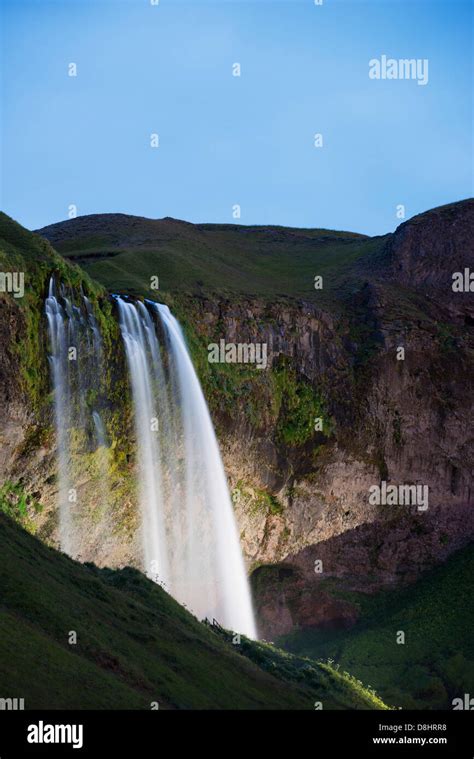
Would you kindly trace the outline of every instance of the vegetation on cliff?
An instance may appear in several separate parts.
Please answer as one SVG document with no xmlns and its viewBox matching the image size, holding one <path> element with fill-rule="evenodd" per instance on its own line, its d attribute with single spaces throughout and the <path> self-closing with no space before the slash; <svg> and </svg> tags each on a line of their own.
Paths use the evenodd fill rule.
<svg viewBox="0 0 474 759">
<path fill-rule="evenodd" d="M 103 518 L 113 527 L 114 532 L 126 532 L 129 538 L 137 527 L 137 515 L 130 506 L 134 498 L 133 458 L 134 454 L 130 394 L 120 333 L 111 298 L 103 286 L 94 281 L 79 267 L 60 256 L 47 241 L 28 231 L 4 214 L 0 214 L 0 269 L 5 272 L 20 272 L 24 277 L 24 295 L 17 298 L 10 293 L 0 295 L 3 300 L 2 307 L 8 309 L 10 324 L 2 350 L 6 357 L 0 378 L 4 387 L 23 409 L 26 427 L 23 439 L 15 453 L 18 461 L 14 474 L 4 486 L 11 488 L 9 492 L 2 492 L 2 508 L 13 515 L 22 515 L 22 510 L 15 509 L 15 492 L 22 493 L 27 500 L 42 501 L 41 491 L 33 497 L 29 474 L 36 452 L 41 448 L 47 451 L 54 448 L 54 425 L 50 370 L 48 359 L 49 343 L 44 305 L 50 279 L 53 275 L 57 286 L 63 287 L 71 302 L 87 318 L 83 296 L 87 297 L 101 336 L 102 361 L 100 367 L 83 343 L 81 359 L 81 381 L 89 386 L 86 401 L 89 411 L 100 410 L 110 445 L 106 452 L 95 447 L 86 431 L 71 430 L 71 447 L 76 464 L 79 499 L 90 505 L 88 515 L 93 523 Z M 57 522 L 57 515 L 48 508 L 23 513 L 22 524 L 32 530 L 38 527 L 40 536 L 49 542 Z M 108 504 L 104 500 L 104 464 L 108 470 L 110 486 Z M 49 472 L 45 460 L 43 476 L 54 487 L 56 472 Z M 38 482 L 33 486 L 43 490 L 43 483 Z M 24 503 L 21 496 L 18 506 Z"/>
<path fill-rule="evenodd" d="M 474 543 L 470 546 L 450 557 L 446 563 L 432 570 L 413 585 L 400 589 L 371 595 L 344 591 L 340 583 L 332 581 L 333 593 L 350 601 L 358 607 L 360 616 L 356 625 L 348 629 L 312 629 L 300 630 L 278 639 L 279 645 L 296 654 L 319 658 L 329 658 L 335 666 L 348 670 L 354 675 L 375 688 L 387 702 L 397 704 L 407 709 L 452 709 L 452 699 L 474 691 L 474 604 L 472 594 L 472 578 L 474 574 Z M 397 643 L 398 632 L 404 632 L 404 643 Z"/>
<path fill-rule="evenodd" d="M 110 346 L 113 339 L 114 324 L 110 317 L 110 306 L 105 289 L 91 278 L 79 267 L 67 261 L 53 249 L 46 240 L 28 231 L 5 214 L 0 212 L 0 267 L 3 272 L 18 272 L 24 275 L 24 295 L 17 298 L 9 296 L 11 301 L 19 310 L 18 318 L 22 321 L 21 338 L 14 348 L 17 355 L 23 389 L 27 396 L 32 409 L 38 414 L 45 413 L 45 405 L 49 407 L 49 371 L 45 347 L 47 343 L 44 309 L 44 301 L 48 291 L 49 281 L 52 275 L 65 286 L 66 290 L 77 297 L 82 293 L 87 295 L 91 301 L 95 316 L 101 328 L 105 344 Z"/>
</svg>

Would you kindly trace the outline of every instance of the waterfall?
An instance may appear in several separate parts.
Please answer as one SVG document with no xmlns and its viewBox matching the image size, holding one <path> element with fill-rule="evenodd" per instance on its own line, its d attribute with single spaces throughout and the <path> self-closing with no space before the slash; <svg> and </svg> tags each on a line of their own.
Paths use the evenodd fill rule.
<svg viewBox="0 0 474 759">
<path fill-rule="evenodd" d="M 59 536 L 61 548 L 67 553 L 71 555 L 72 539 L 72 530 L 70 506 L 68 499 L 70 486 L 69 477 L 69 434 L 70 412 L 67 351 L 68 347 L 66 314 L 56 295 L 54 279 L 51 278 L 45 308 L 48 324 L 51 352 L 49 356 L 54 392 L 54 411 L 57 440 L 58 462 L 58 500 L 59 522 Z"/>
<path fill-rule="evenodd" d="M 97 411 L 93 411 L 92 415 L 95 427 L 97 439 L 97 443 L 99 447 L 106 447 L 106 437 L 104 425 L 100 415 Z"/>
<path fill-rule="evenodd" d="M 185 592 L 193 596 L 188 599 L 190 606 L 196 605 L 209 616 L 216 616 L 224 625 L 255 638 L 256 632 L 250 593 L 228 486 L 216 437 L 206 402 L 179 324 L 165 305 L 151 303 L 161 319 L 169 346 L 172 370 L 177 379 L 176 404 L 180 406 L 184 439 L 185 465 L 185 485 L 181 507 L 184 511 L 181 534 L 175 548 L 178 558 L 175 569 L 177 584 L 182 583 Z"/>
<path fill-rule="evenodd" d="M 256 633 L 250 593 L 231 501 L 217 441 L 207 406 L 179 324 L 166 306 L 150 302 L 133 302 L 114 295 L 126 358 L 133 405 L 141 528 L 143 570 L 199 618 L 215 618 L 225 627 L 255 638 Z M 95 539 L 104 541 L 111 530 L 108 473 L 112 455 L 102 414 L 108 403 L 100 386 L 104 367 L 102 337 L 90 302 L 84 294 L 77 306 L 71 292 L 51 279 L 45 309 L 48 324 L 58 458 L 59 541 L 62 551 L 80 559 L 82 550 L 90 550 L 87 541 L 91 533 L 90 508 L 94 509 Z M 98 473 L 93 480 L 87 466 L 87 456 L 93 450 Z M 78 486 L 81 503 L 75 501 Z"/>
<path fill-rule="evenodd" d="M 140 312 L 138 307 L 117 297 L 121 330 L 127 358 L 135 412 L 135 427 L 138 450 L 140 497 L 145 571 L 150 576 L 156 577 L 166 585 L 168 580 L 167 552 L 165 547 L 164 522 L 164 507 L 162 487 L 160 445 L 158 431 L 159 422 L 157 414 L 151 369 L 147 346 L 146 332 L 153 329 L 149 315 L 145 308 Z"/>
<path fill-rule="evenodd" d="M 134 304 L 116 296 L 120 326 L 128 362 L 134 406 L 139 468 L 144 563 L 147 574 L 162 582 L 173 596 L 200 618 L 216 618 L 223 626 L 256 638 L 256 632 L 250 593 L 226 479 L 210 415 L 179 324 L 166 306 L 150 302 Z"/>
<path fill-rule="evenodd" d="M 106 509 L 109 501 L 108 474 L 108 453 L 104 423 L 99 410 L 89 408 L 88 395 L 93 388 L 95 395 L 99 395 L 102 360 L 102 339 L 89 300 L 83 294 L 79 306 L 73 302 L 72 295 L 63 285 L 57 287 L 53 276 L 50 280 L 45 306 L 50 346 L 49 360 L 53 387 L 54 405 L 54 417 L 57 444 L 58 484 L 59 543 L 62 550 L 70 556 L 79 556 L 84 532 L 78 524 L 81 517 L 81 510 L 77 500 L 77 479 L 81 480 L 83 475 L 81 454 L 91 447 L 95 448 L 100 472 L 100 481 L 97 488 L 102 504 L 101 513 Z"/>
</svg>

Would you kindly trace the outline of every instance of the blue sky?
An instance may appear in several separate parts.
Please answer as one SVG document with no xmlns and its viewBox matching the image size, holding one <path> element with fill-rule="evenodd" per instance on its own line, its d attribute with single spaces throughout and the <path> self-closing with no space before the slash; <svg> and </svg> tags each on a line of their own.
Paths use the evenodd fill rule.
<svg viewBox="0 0 474 759">
<path fill-rule="evenodd" d="M 157 218 L 171 216 L 195 222 L 234 222 L 232 207 L 241 205 L 241 224 L 268 224 L 345 229 L 372 234 L 384 233 L 397 227 L 396 206 L 404 204 L 407 218 L 426 209 L 472 195 L 472 22 L 469 2 L 437 0 L 324 0 L 320 7 L 311 0 L 255 0 L 251 2 L 162 0 L 155 6 L 144 0 L 3 0 L 2 157 L 2 209 L 32 229 L 67 218 L 69 205 L 76 204 L 78 214 L 121 212 Z M 429 59 L 429 82 L 423 87 L 413 80 L 370 80 L 368 60 L 381 57 Z M 314 148 L 314 133 L 323 134 L 323 148 Z M 159 134 L 160 147 L 150 147 L 150 134 Z M 77 77 L 68 77 L 68 64 L 77 64 Z M 241 77 L 232 76 L 233 63 L 241 64 Z"/>
</svg>

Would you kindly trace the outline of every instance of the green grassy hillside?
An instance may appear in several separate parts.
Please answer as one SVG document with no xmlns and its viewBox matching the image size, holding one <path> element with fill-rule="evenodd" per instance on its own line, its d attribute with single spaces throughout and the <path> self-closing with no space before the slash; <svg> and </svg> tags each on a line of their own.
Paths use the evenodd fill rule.
<svg viewBox="0 0 474 759">
<path fill-rule="evenodd" d="M 398 704 L 405 708 L 451 708 L 453 698 L 462 697 L 464 693 L 474 693 L 474 601 L 472 593 L 472 578 L 474 574 L 474 544 L 453 556 L 443 565 L 426 574 L 416 584 L 400 590 L 369 596 L 358 593 L 338 594 L 358 604 L 361 615 L 358 624 L 349 630 L 307 630 L 297 632 L 278 641 L 284 648 L 297 654 L 334 659 L 334 665 L 347 670 L 375 688 L 388 703 Z M 397 644 L 397 634 L 400 630 L 405 633 L 405 644 Z"/>
<path fill-rule="evenodd" d="M 92 565 L 82 565 L 47 547 L 0 512 L 0 693 L 2 697 L 25 698 L 25 708 L 68 709 L 149 709 L 154 701 L 163 709 L 313 709 L 317 700 L 327 709 L 368 709 L 387 708 L 376 696 L 350 677 L 337 673 L 327 665 L 290 656 L 269 645 L 244 640 L 235 646 L 228 633 L 210 628 L 197 620 L 158 586 L 133 569 L 101 570 Z M 77 644 L 70 643 L 72 632 L 77 634 Z"/>
<path fill-rule="evenodd" d="M 10 320 L 18 320 L 22 326 L 21 342 L 11 347 L 18 359 L 20 375 L 18 384 L 28 396 L 35 410 L 45 406 L 48 396 L 49 370 L 44 352 L 38 350 L 38 346 L 46 340 L 46 322 L 44 314 L 44 300 L 48 291 L 49 280 L 52 275 L 68 289 L 78 294 L 82 292 L 88 295 L 106 342 L 110 342 L 110 330 L 116 337 L 115 324 L 110 318 L 111 306 L 106 292 L 102 286 L 93 280 L 81 268 L 66 260 L 54 250 L 46 240 L 30 232 L 5 214 L 0 211 L 0 270 L 4 272 L 21 272 L 24 277 L 24 296 L 19 298 L 13 298 L 8 294 L 0 293 L 0 305 L 7 304 L 10 310 L 10 316 L 5 318 L 0 328 L 6 329 Z M 6 344 L 4 349 L 11 349 Z"/>
<path fill-rule="evenodd" d="M 278 227 L 248 227 L 240 225 L 192 224 L 172 219 L 154 220 L 120 214 L 105 214 L 80 217 L 39 230 L 63 256 L 78 263 L 109 290 L 137 294 L 150 294 L 150 278 L 158 275 L 162 292 L 255 297 L 266 299 L 297 297 L 323 304 L 339 298 L 343 289 L 350 286 L 354 267 L 361 258 L 377 253 L 384 247 L 385 237 L 369 238 L 358 234 L 317 229 L 301 229 Z M 323 276 L 323 290 L 315 290 L 313 278 L 317 275 Z"/>
<path fill-rule="evenodd" d="M 25 276 L 25 297 L 28 305 L 28 297 L 45 287 L 47 278 L 54 272 L 66 283 L 73 287 L 86 287 L 95 294 L 102 292 L 102 288 L 91 280 L 80 267 L 71 262 L 66 260 L 53 249 L 47 240 L 29 231 L 4 213 L 0 211 L 0 265 L 3 271 L 22 271 Z M 19 305 L 23 305 L 23 298 L 18 299 Z"/>
</svg>

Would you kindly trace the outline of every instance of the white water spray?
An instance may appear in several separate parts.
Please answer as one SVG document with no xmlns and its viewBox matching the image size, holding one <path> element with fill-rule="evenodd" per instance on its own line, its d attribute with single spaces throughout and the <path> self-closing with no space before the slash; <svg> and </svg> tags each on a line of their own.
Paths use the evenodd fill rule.
<svg viewBox="0 0 474 759">
<path fill-rule="evenodd" d="M 224 625 L 256 638 L 256 631 L 250 593 L 229 491 L 215 433 L 204 396 L 185 343 L 180 325 L 165 305 L 152 304 L 160 316 L 170 346 L 172 363 L 176 372 L 183 425 L 185 452 L 185 512 L 181 539 L 178 543 L 177 581 L 194 597 L 188 603 L 219 618 Z M 184 552 L 183 537 L 187 542 Z"/>
<path fill-rule="evenodd" d="M 117 299 L 120 321 L 120 326 L 125 346 L 135 411 L 135 427 L 137 442 L 141 508 L 142 512 L 142 536 L 145 570 L 148 576 L 156 577 L 166 585 L 168 580 L 167 556 L 165 548 L 164 523 L 164 506 L 163 502 L 159 442 L 159 437 L 155 428 L 159 423 L 157 415 L 147 348 L 146 321 L 133 304 Z"/>
<path fill-rule="evenodd" d="M 109 499 L 108 476 L 108 453 L 105 428 L 99 411 L 90 409 L 87 402 L 88 393 L 93 385 L 96 395 L 100 386 L 100 375 L 102 364 L 102 341 L 90 302 L 86 296 L 82 296 L 81 307 L 75 305 L 63 286 L 57 286 L 51 277 L 45 306 L 50 344 L 49 360 L 51 368 L 54 399 L 54 416 L 57 442 L 59 541 L 61 549 L 70 556 L 80 555 L 83 532 L 77 525 L 81 515 L 77 500 L 77 493 L 74 480 L 80 479 L 82 462 L 79 454 L 85 451 L 90 441 L 95 445 L 101 471 L 100 488 L 102 507 L 106 509 Z"/>
<path fill-rule="evenodd" d="M 58 464 L 58 501 L 59 523 L 59 537 L 62 550 L 71 555 L 72 537 L 72 525 L 70 507 L 68 496 L 70 486 L 69 479 L 69 430 L 70 414 L 67 354 L 68 345 L 67 336 L 67 324 L 64 310 L 56 295 L 54 279 L 50 279 L 49 290 L 45 305 L 45 309 L 48 322 L 51 350 L 49 358 L 52 374 L 54 398 L 55 423 L 57 438 Z"/>
<path fill-rule="evenodd" d="M 100 415 L 97 411 L 93 411 L 92 414 L 93 419 L 96 432 L 97 441 L 98 447 L 106 447 L 106 438 L 105 429 Z"/>
<path fill-rule="evenodd" d="M 226 479 L 215 434 L 205 400 L 179 325 L 166 306 L 153 303 L 147 304 L 156 314 L 163 334 L 165 351 L 162 357 L 154 322 L 147 307 L 140 303 L 133 304 L 117 298 L 121 329 L 128 361 L 134 405 L 140 474 L 143 541 L 146 571 L 151 576 L 157 575 L 174 597 L 200 617 L 216 618 L 222 625 L 253 638 L 257 636 L 248 583 Z"/>
</svg>

